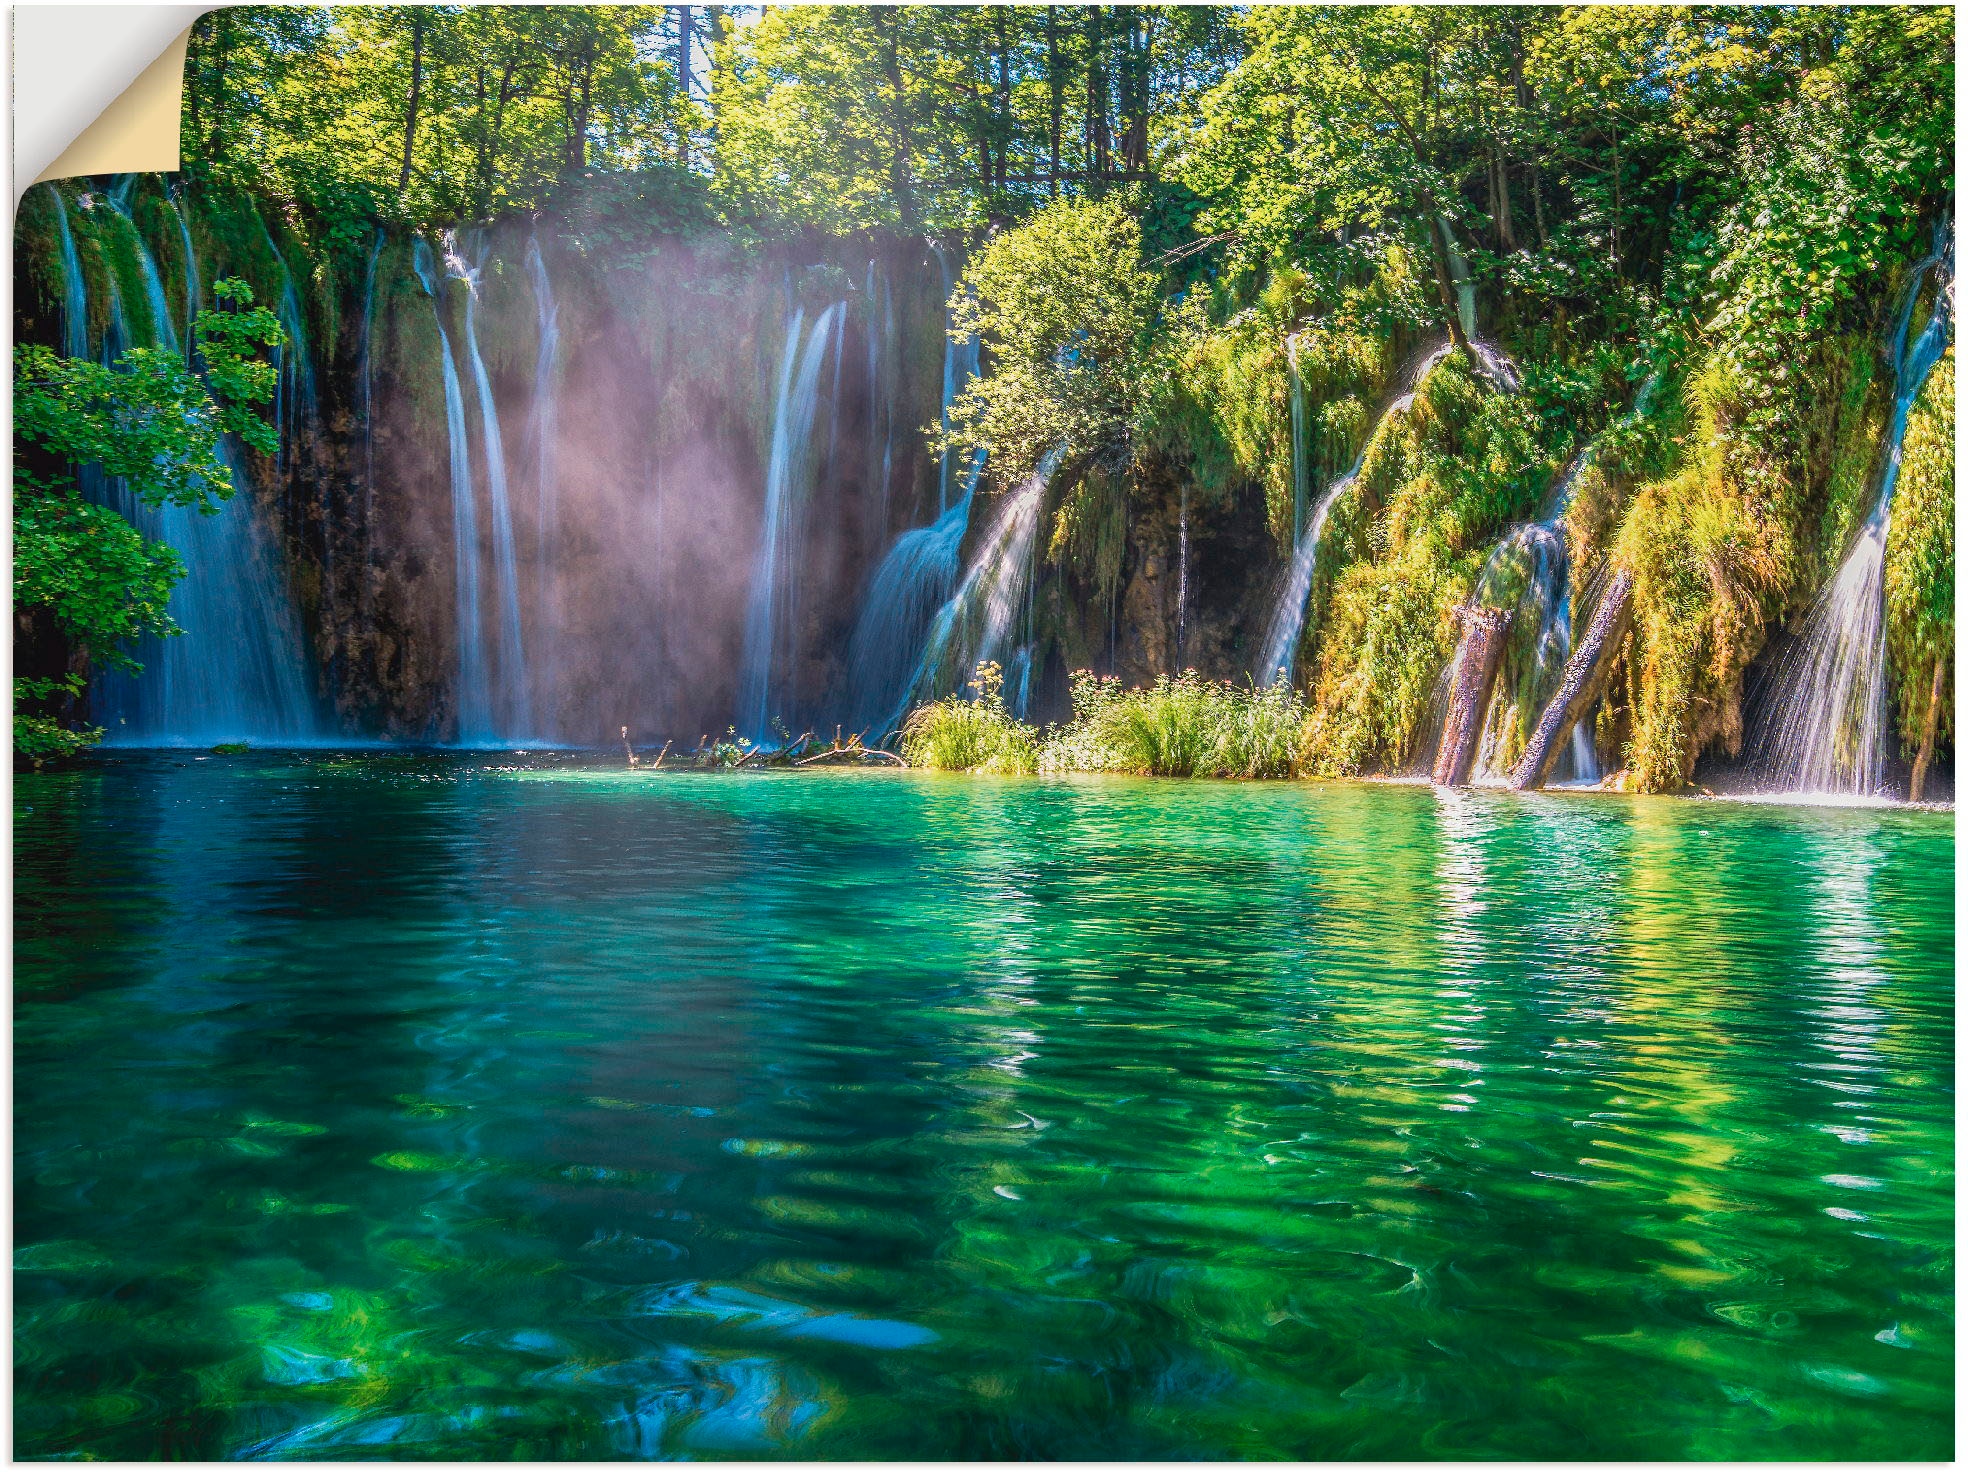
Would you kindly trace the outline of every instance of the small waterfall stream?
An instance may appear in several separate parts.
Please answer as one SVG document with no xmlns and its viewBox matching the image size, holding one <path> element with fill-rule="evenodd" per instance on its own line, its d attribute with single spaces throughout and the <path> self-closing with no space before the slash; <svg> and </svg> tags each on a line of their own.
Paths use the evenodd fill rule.
<svg viewBox="0 0 1968 1472">
<path fill-rule="evenodd" d="M 375 413 L 373 340 L 378 267 L 385 242 L 385 233 L 379 226 L 375 231 L 364 276 L 362 322 L 358 370 L 362 408 L 363 481 L 361 542 L 365 564 L 373 562 L 375 509 L 374 426 Z M 371 602 L 372 580 L 365 571 L 358 595 L 359 604 L 366 614 Z"/>
<path fill-rule="evenodd" d="M 559 553 L 560 343 L 559 310 L 548 269 L 536 236 L 527 241 L 526 267 L 535 302 L 538 339 L 531 396 L 531 430 L 535 503 L 532 649 L 537 690 L 551 703 L 562 646 L 556 559 Z M 551 735 L 552 717 L 547 718 L 538 734 Z"/>
<path fill-rule="evenodd" d="M 1512 527 L 1494 549 L 1480 576 L 1471 602 L 1483 608 L 1513 608 L 1518 624 L 1534 626 L 1532 687 L 1540 700 L 1554 687 L 1571 653 L 1574 591 L 1565 522 L 1576 480 L 1589 459 L 1583 452 L 1568 465 L 1557 482 L 1546 518 Z M 1502 761 L 1504 725 L 1498 718 L 1505 703 L 1498 699 L 1488 710 L 1476 764 L 1477 782 L 1503 782 L 1511 769 Z M 1585 721 L 1573 726 L 1569 781 L 1596 781 L 1600 773 Z M 1504 596 L 1521 571 L 1522 583 L 1514 598 Z"/>
<path fill-rule="evenodd" d="M 495 398 L 478 339 L 479 269 L 467 259 L 456 237 L 447 239 L 446 264 L 449 273 L 466 284 L 462 332 L 479 408 L 481 449 L 493 546 L 499 638 L 498 678 L 493 713 L 497 725 L 491 734 L 500 739 L 526 739 L 532 734 L 533 721 L 520 607 L 518 564 L 504 442 Z"/>
<path fill-rule="evenodd" d="M 951 428 L 951 410 L 954 400 L 980 371 L 982 345 L 975 334 L 956 337 L 946 321 L 940 424 L 945 433 Z M 950 507 L 951 453 L 946 448 L 939 457 L 939 515 Z M 945 303 L 949 302 L 955 293 L 955 282 L 948 258 L 941 247 L 932 242 L 931 247 L 941 270 Z M 977 466 L 973 463 L 968 469 L 960 467 L 958 472 L 970 485 L 975 483 Z"/>
<path fill-rule="evenodd" d="M 790 715 L 787 681 L 797 641 L 798 587 L 803 566 L 811 439 L 818 406 L 820 374 L 840 329 L 846 305 L 837 302 L 821 312 L 806 332 L 804 309 L 795 307 L 789 317 L 777 380 L 762 529 L 749 598 L 739 688 L 739 730 L 750 739 L 763 743 L 773 735 L 772 722 Z"/>
<path fill-rule="evenodd" d="M 51 188 L 50 193 L 55 209 L 62 254 L 64 297 L 64 355 L 73 358 L 87 358 L 89 354 L 89 331 L 86 281 L 70 224 L 65 200 L 59 188 Z"/>
<path fill-rule="evenodd" d="M 962 685 L 979 664 L 994 660 L 1004 668 L 1004 700 L 1014 715 L 1023 716 L 1029 704 L 1032 658 L 1029 624 L 1036 534 L 1046 490 L 1062 455 L 1055 447 L 1025 481 L 1003 498 L 959 586 L 936 614 L 908 698 L 924 698 Z"/>
<path fill-rule="evenodd" d="M 536 237 L 527 241 L 526 264 L 536 303 L 538 338 L 532 404 L 535 459 L 534 474 L 537 503 L 536 553 L 543 600 L 553 556 L 557 489 L 555 478 L 559 431 L 558 377 L 557 373 L 560 342 L 558 309 L 549 275 Z"/>
<path fill-rule="evenodd" d="M 439 339 L 448 436 L 454 563 L 455 612 L 459 670 L 455 702 L 458 741 L 467 745 L 491 740 L 493 732 L 490 680 L 483 643 L 480 610 L 480 560 L 476 502 L 462 387 L 449 334 L 444 324 L 434 263 L 428 243 L 418 238 L 413 247 L 413 267 L 432 303 Z"/>
<path fill-rule="evenodd" d="M 1884 566 L 1892 506 L 1908 418 L 1930 372 L 1950 342 L 1953 256 L 1951 224 L 1944 220 L 1938 228 L 1935 250 L 1915 265 L 1886 350 L 1895 372 L 1895 397 L 1875 504 L 1856 541 L 1808 617 L 1798 641 L 1775 670 L 1754 755 L 1771 782 L 1782 791 L 1852 797 L 1886 797 L 1885 765 L 1890 728 L 1886 683 Z M 1930 277 L 1936 278 L 1933 304 L 1922 331 L 1909 341 L 1913 313 Z"/>
<path fill-rule="evenodd" d="M 1404 378 L 1407 388 L 1390 402 L 1364 438 L 1361 451 L 1351 467 L 1329 485 L 1312 510 L 1310 519 L 1298 540 L 1266 633 L 1260 664 L 1252 673 L 1261 686 L 1291 683 L 1307 615 L 1320 542 L 1327 519 L 1339 496 L 1356 482 L 1369 447 L 1383 426 L 1408 410 L 1427 375 L 1448 355 L 1452 346 L 1445 342 L 1428 347 L 1411 365 Z M 1302 454 L 1298 437 L 1303 425 L 1303 414 L 1294 416 L 1294 463 Z"/>
<path fill-rule="evenodd" d="M 232 480 L 233 497 L 212 516 L 192 506 L 143 507 L 120 484 L 107 487 L 110 503 L 144 533 L 169 545 L 182 559 L 188 575 L 173 591 L 168 608 L 182 633 L 164 639 L 147 639 L 136 653 L 145 669 L 136 677 L 109 671 L 98 681 L 98 701 L 109 744 L 208 744 L 240 740 L 274 743 L 320 739 L 323 735 L 306 682 L 306 662 L 294 610 L 256 512 L 255 498 L 236 446 L 221 437 L 218 450 Z M 130 230 L 151 326 L 150 345 L 184 352 L 152 249 L 130 219 L 128 188 L 107 196 Z M 119 295 L 112 295 L 109 336 L 125 347 L 142 345 Z M 196 263 L 188 271 L 188 301 L 196 301 Z M 79 317 L 86 323 L 86 297 Z"/>
<path fill-rule="evenodd" d="M 171 200 L 180 238 L 186 279 L 184 325 L 185 345 L 188 355 L 193 349 L 192 333 L 194 321 L 201 295 L 200 271 L 190 226 L 185 190 L 182 185 L 172 192 Z"/>
<path fill-rule="evenodd" d="M 962 492 L 952 501 L 949 488 L 950 456 L 946 450 L 939 458 L 939 513 L 932 523 L 900 533 L 874 572 L 848 650 L 849 717 L 856 727 L 878 740 L 899 722 L 919 672 L 933 618 L 956 590 L 961 552 L 984 463 L 982 453 L 971 455 L 961 468 Z M 939 264 L 946 306 L 940 421 L 947 429 L 952 403 L 980 370 L 980 345 L 973 335 L 959 340 L 951 335 L 947 304 L 954 289 L 949 264 L 940 248 L 932 246 Z M 894 319 L 892 294 L 884 293 L 883 315 L 884 351 L 893 352 Z M 893 409 L 883 426 L 883 498 L 892 457 Z"/>
<path fill-rule="evenodd" d="M 902 532 L 875 571 L 848 650 L 850 721 L 873 740 L 886 735 L 899 719 L 898 701 L 905 700 L 932 620 L 954 591 L 960 569 L 960 557 L 982 461 L 974 463 L 964 494 L 932 524 Z"/>
</svg>

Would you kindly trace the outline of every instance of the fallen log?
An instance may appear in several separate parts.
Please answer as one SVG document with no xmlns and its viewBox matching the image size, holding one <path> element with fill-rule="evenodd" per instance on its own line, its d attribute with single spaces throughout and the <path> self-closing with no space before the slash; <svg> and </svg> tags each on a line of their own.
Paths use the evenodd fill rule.
<svg viewBox="0 0 1968 1472">
<path fill-rule="evenodd" d="M 1631 623 L 1633 580 L 1631 572 L 1623 569 L 1614 574 L 1583 638 L 1566 663 L 1558 689 L 1542 714 L 1509 783 L 1516 790 L 1541 788 L 1575 725 L 1598 700 L 1609 677 L 1618 650 Z"/>
<path fill-rule="evenodd" d="M 1513 611 L 1463 606 L 1454 613 L 1464 632 L 1457 657 L 1444 728 L 1432 779 L 1439 786 L 1466 786 L 1489 702 L 1490 693 L 1500 667 Z"/>
</svg>

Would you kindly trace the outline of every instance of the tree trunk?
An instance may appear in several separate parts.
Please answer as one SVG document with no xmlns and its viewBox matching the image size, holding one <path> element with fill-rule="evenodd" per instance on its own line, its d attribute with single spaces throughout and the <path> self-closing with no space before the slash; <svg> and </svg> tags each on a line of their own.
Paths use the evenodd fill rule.
<svg viewBox="0 0 1968 1472">
<path fill-rule="evenodd" d="M 1945 689 L 1948 661 L 1943 654 L 1936 659 L 1926 714 L 1924 719 L 1920 744 L 1912 770 L 1909 794 L 1909 802 L 1920 802 L 1923 796 L 1926 778 L 1935 748 L 1939 716 Z"/>
<path fill-rule="evenodd" d="M 677 22 L 677 34 L 675 52 L 676 79 L 680 103 L 677 118 L 678 133 L 676 150 L 679 166 L 689 168 L 691 143 L 688 122 L 688 108 L 691 92 L 691 50 L 693 19 L 693 11 L 690 5 L 676 6 Z"/>
<path fill-rule="evenodd" d="M 1148 161 L 1148 124 L 1151 30 L 1152 21 L 1137 7 L 1123 7 L 1120 12 L 1125 18 L 1123 33 L 1125 64 L 1122 105 L 1124 124 L 1121 142 L 1123 168 L 1129 173 L 1146 173 Z"/>
<path fill-rule="evenodd" d="M 1490 692 L 1499 671 L 1513 611 L 1464 607 L 1456 609 L 1456 617 L 1464 629 L 1449 700 L 1449 706 L 1433 775 L 1436 785 L 1466 786 L 1489 704 Z"/>
<path fill-rule="evenodd" d="M 1509 183 L 1509 165 L 1499 144 L 1494 155 L 1495 194 L 1493 212 L 1497 223 L 1500 247 L 1505 254 L 1515 253 L 1518 248 Z"/>
<path fill-rule="evenodd" d="M 412 10 L 412 27 L 413 49 L 411 82 L 408 97 L 402 154 L 398 185 L 399 197 L 407 192 L 411 171 L 416 127 L 421 97 L 422 66 L 426 19 L 426 12 L 421 6 Z"/>
<path fill-rule="evenodd" d="M 992 186 L 1000 193 L 1004 190 L 1009 169 L 1009 157 L 1014 131 L 1012 108 L 1011 50 L 1007 21 L 1008 11 L 1006 7 L 993 7 L 996 54 L 995 128 L 997 144 L 996 171 Z"/>
<path fill-rule="evenodd" d="M 1090 178 L 1102 180 L 1111 170 L 1111 147 L 1107 113 L 1108 103 L 1104 57 L 1103 14 L 1098 4 L 1086 6 L 1086 31 L 1088 52 L 1087 99 L 1087 172 Z"/>
<path fill-rule="evenodd" d="M 1064 79 L 1060 52 L 1056 5 L 1048 5 L 1046 19 L 1047 66 L 1050 99 L 1049 136 L 1049 192 L 1052 197 L 1057 197 L 1059 181 Z"/>
<path fill-rule="evenodd" d="M 1583 639 L 1567 661 L 1556 693 L 1542 714 L 1510 781 L 1517 790 L 1541 788 L 1572 729 L 1602 694 L 1618 650 L 1631 623 L 1633 576 L 1623 569 L 1613 576 Z"/>
</svg>

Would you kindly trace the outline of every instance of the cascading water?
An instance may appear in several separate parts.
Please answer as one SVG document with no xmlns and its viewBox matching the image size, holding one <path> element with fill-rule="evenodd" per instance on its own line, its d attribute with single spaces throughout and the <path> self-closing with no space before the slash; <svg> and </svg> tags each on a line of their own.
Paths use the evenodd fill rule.
<svg viewBox="0 0 1968 1472">
<path fill-rule="evenodd" d="M 374 422 L 375 418 L 373 345 L 377 274 L 385 239 L 385 232 L 379 226 L 374 234 L 364 277 L 361 344 L 358 371 L 362 401 L 363 481 L 361 538 L 365 562 L 372 558 L 374 543 Z M 362 581 L 358 600 L 366 614 L 370 604 L 371 580 L 366 574 Z"/>
<path fill-rule="evenodd" d="M 1189 488 L 1186 478 L 1180 488 L 1178 520 L 1178 563 L 1177 602 L 1175 624 L 1175 660 L 1178 670 L 1182 667 L 1186 640 L 1186 618 L 1189 596 Z"/>
<path fill-rule="evenodd" d="M 789 695 L 779 678 L 790 671 L 797 634 L 798 582 L 803 568 L 811 436 L 817 412 L 820 374 L 845 314 L 844 302 L 826 307 L 806 333 L 804 309 L 794 308 L 788 321 L 777 382 L 762 531 L 749 598 L 739 689 L 739 730 L 754 741 L 768 740 L 773 719 L 784 719 Z"/>
<path fill-rule="evenodd" d="M 954 591 L 960 569 L 960 553 L 983 460 L 975 460 L 963 495 L 931 525 L 902 532 L 873 574 L 866 600 L 849 645 L 850 719 L 856 728 L 878 740 L 891 730 L 901 714 L 897 703 L 905 699 L 933 618 Z"/>
<path fill-rule="evenodd" d="M 946 324 L 940 425 L 946 434 L 951 427 L 951 409 L 954 401 L 968 383 L 979 374 L 981 359 L 981 342 L 973 333 L 958 338 Z M 950 506 L 951 452 L 945 447 L 939 458 L 939 515 Z M 945 302 L 951 301 L 955 291 L 955 283 L 947 257 L 941 247 L 931 243 L 941 271 Z M 977 466 L 973 463 L 968 469 L 960 467 L 959 473 L 968 483 L 975 484 Z"/>
<path fill-rule="evenodd" d="M 439 337 L 448 435 L 454 562 L 455 622 L 459 653 L 459 673 L 456 693 L 457 739 L 466 745 L 492 740 L 491 682 L 484 649 L 480 611 L 480 559 L 476 500 L 461 384 L 448 331 L 444 325 L 433 261 L 428 245 L 420 239 L 413 245 L 413 267 L 432 303 Z"/>
<path fill-rule="evenodd" d="M 1590 445 L 1572 459 L 1556 484 L 1544 521 L 1513 527 L 1493 552 L 1478 582 L 1475 601 L 1480 606 L 1495 607 L 1507 574 L 1528 563 L 1523 589 L 1513 605 L 1518 623 L 1535 627 L 1531 689 L 1540 703 L 1554 691 L 1572 652 L 1573 608 L 1577 594 L 1565 524 L 1580 474 L 1591 464 L 1596 450 Z M 1558 781 L 1597 783 L 1601 773 L 1588 719 L 1572 725 L 1569 750 L 1570 772 L 1560 774 Z M 1484 731 L 1477 767 L 1479 781 L 1504 781 L 1513 770 L 1501 763 L 1504 732 L 1499 710 L 1493 708 Z M 1641 384 L 1624 422 L 1635 425 L 1648 413 L 1658 385 L 1658 374 L 1650 374 Z"/>
<path fill-rule="evenodd" d="M 870 414 L 868 481 L 872 491 L 869 508 L 863 519 L 869 552 L 879 548 L 888 535 L 894 443 L 896 370 L 896 325 L 892 285 L 872 257 L 868 263 L 864 293 L 866 312 L 867 389 Z"/>
<path fill-rule="evenodd" d="M 180 238 L 185 271 L 185 304 L 184 323 L 185 345 L 188 353 L 193 349 L 193 326 L 201 294 L 200 276 L 196 250 L 191 235 L 188 206 L 183 186 L 172 192 L 172 203 Z"/>
<path fill-rule="evenodd" d="M 947 481 L 951 459 L 947 450 L 939 457 L 939 514 L 932 524 L 902 532 L 873 574 L 848 652 L 849 711 L 856 728 L 880 738 L 898 722 L 916 681 L 932 619 L 954 593 L 960 567 L 960 553 L 985 460 L 981 451 L 967 457 L 960 496 L 951 501 Z M 980 370 L 980 346 L 974 335 L 958 339 L 951 335 L 947 304 L 954 289 L 949 265 L 941 249 L 932 245 L 941 271 L 946 309 L 940 420 L 947 430 L 952 403 Z M 892 340 L 894 329 L 893 302 L 890 296 L 884 306 L 884 334 Z M 883 459 L 884 488 L 892 451 L 892 409 Z"/>
<path fill-rule="evenodd" d="M 256 215 L 268 250 L 283 282 L 278 302 L 273 304 L 288 342 L 276 351 L 277 380 L 274 418 L 281 431 L 279 465 L 284 471 L 291 453 L 293 432 L 301 423 L 313 421 L 317 404 L 314 375 L 305 318 L 290 269 L 263 218 Z"/>
<path fill-rule="evenodd" d="M 139 530 L 175 550 L 187 569 L 167 608 L 182 632 L 169 638 L 145 640 L 136 654 L 145 667 L 137 677 L 108 672 L 98 681 L 97 698 L 109 744 L 212 744 L 228 741 L 271 743 L 320 739 L 322 732 L 303 676 L 306 666 L 294 611 L 255 512 L 255 500 L 235 447 L 223 436 L 218 447 L 234 490 L 230 501 L 211 516 L 194 507 L 139 505 L 121 485 L 108 487 L 109 500 Z M 152 326 L 151 345 L 183 352 L 153 252 L 131 222 L 130 232 Z M 110 335 L 125 346 L 139 346 L 120 297 L 112 294 Z M 109 193 L 112 207 L 128 221 L 129 189 Z M 195 263 L 187 274 L 195 295 Z"/>
<path fill-rule="evenodd" d="M 1521 376 L 1514 362 L 1498 347 L 1479 335 L 1474 283 L 1467 259 L 1457 243 L 1452 226 L 1446 216 L 1437 216 L 1437 223 L 1457 301 L 1457 316 L 1475 368 L 1500 391 L 1512 395 L 1521 389 Z"/>
<path fill-rule="evenodd" d="M 1428 373 L 1448 355 L 1452 345 L 1443 342 L 1427 348 L 1411 366 L 1406 378 L 1408 387 L 1390 402 L 1363 441 L 1359 456 L 1346 472 L 1330 484 L 1313 509 L 1309 521 L 1298 541 L 1266 634 L 1260 664 L 1253 673 L 1259 685 L 1270 686 L 1291 681 L 1309 603 L 1322 532 L 1337 498 L 1357 481 L 1367 451 L 1381 427 L 1408 410 Z M 1295 420 L 1295 445 L 1302 419 Z"/>
<path fill-rule="evenodd" d="M 536 533 L 539 583 L 543 591 L 549 584 L 549 570 L 554 550 L 555 505 L 558 488 L 555 481 L 559 431 L 558 381 L 559 331 L 558 309 L 551 282 L 537 239 L 528 239 L 526 263 L 536 303 L 538 338 L 532 405 L 538 528 Z"/>
<path fill-rule="evenodd" d="M 470 363 L 479 409 L 481 448 L 494 557 L 499 637 L 498 683 L 492 705 L 496 727 L 490 734 L 497 739 L 521 739 L 531 735 L 533 726 L 529 683 L 521 617 L 517 556 L 504 443 L 489 375 L 479 348 L 477 329 L 479 270 L 466 259 L 455 237 L 446 237 L 446 267 L 450 274 L 466 284 L 462 339 Z"/>
<path fill-rule="evenodd" d="M 1856 541 L 1808 617 L 1798 641 L 1778 667 L 1764 706 L 1764 724 L 1756 750 L 1757 762 L 1775 787 L 1796 793 L 1886 797 L 1885 761 L 1888 730 L 1883 575 L 1891 511 L 1908 417 L 1932 369 L 1947 348 L 1951 333 L 1953 247 L 1949 221 L 1938 225 L 1935 251 L 1916 264 L 1886 349 L 1895 371 L 1895 401 L 1875 504 Z M 1933 305 L 1923 330 L 1909 342 L 1913 314 L 1927 281 L 1936 275 Z"/>
<path fill-rule="evenodd" d="M 937 612 L 909 695 L 920 699 L 961 686 L 980 663 L 995 661 L 1005 668 L 1004 697 L 1013 714 L 1023 716 L 1029 700 L 1031 653 L 1029 638 L 1013 641 L 1021 618 L 1030 623 L 1033 551 L 1045 492 L 1062 454 L 1057 447 L 1048 453 L 1031 475 L 1004 499 L 957 590 Z"/>
<path fill-rule="evenodd" d="M 1303 535 L 1305 517 L 1311 494 L 1311 470 L 1308 450 L 1309 434 L 1299 358 L 1299 335 L 1293 332 L 1286 340 L 1288 370 L 1293 502 L 1292 540 L 1295 548 Z"/>
<path fill-rule="evenodd" d="M 554 564 L 559 551 L 558 518 L 559 503 L 558 462 L 560 435 L 560 334 L 558 305 L 538 238 L 528 238 L 525 264 L 535 301 L 538 338 L 531 405 L 532 417 L 533 476 L 536 500 L 533 657 L 538 679 L 550 680 L 556 667 L 560 641 L 560 620 Z"/>
<path fill-rule="evenodd" d="M 1572 594 L 1565 520 L 1575 484 L 1589 456 L 1577 455 L 1558 480 L 1546 519 L 1513 527 L 1495 547 L 1479 578 L 1472 602 L 1483 608 L 1512 607 L 1519 627 L 1533 627 L 1531 686 L 1540 699 L 1553 688 L 1571 653 Z M 1503 729 L 1498 717 L 1502 701 L 1489 711 L 1476 766 L 1479 781 L 1503 781 L 1510 769 L 1501 762 Z M 1574 726 L 1570 755 L 1572 780 L 1598 780 L 1597 762 L 1584 721 Z M 1522 580 L 1514 599 L 1509 597 L 1509 587 Z"/>
<path fill-rule="evenodd" d="M 71 358 L 87 358 L 89 354 L 89 331 L 86 282 L 62 193 L 58 187 L 49 186 L 49 194 L 54 203 L 62 252 L 64 299 L 64 355 Z"/>
<path fill-rule="evenodd" d="M 1442 242 L 1452 284 L 1457 300 L 1457 314 L 1464 338 L 1473 344 L 1477 337 L 1477 320 L 1474 285 L 1467 261 L 1456 242 L 1451 221 L 1445 215 L 1436 217 L 1436 225 Z"/>
</svg>

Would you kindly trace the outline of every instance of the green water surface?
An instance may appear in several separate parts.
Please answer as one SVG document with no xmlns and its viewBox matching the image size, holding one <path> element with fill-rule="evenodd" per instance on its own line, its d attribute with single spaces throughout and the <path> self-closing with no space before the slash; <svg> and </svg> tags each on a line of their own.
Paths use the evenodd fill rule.
<svg viewBox="0 0 1968 1472">
<path fill-rule="evenodd" d="M 22 1457 L 1946 1458 L 1952 1450 L 1952 814 L 1341 785 L 952 778 L 902 772 L 634 773 L 577 759 L 278 756 L 138 755 L 16 784 L 16 1438 Z"/>
</svg>

